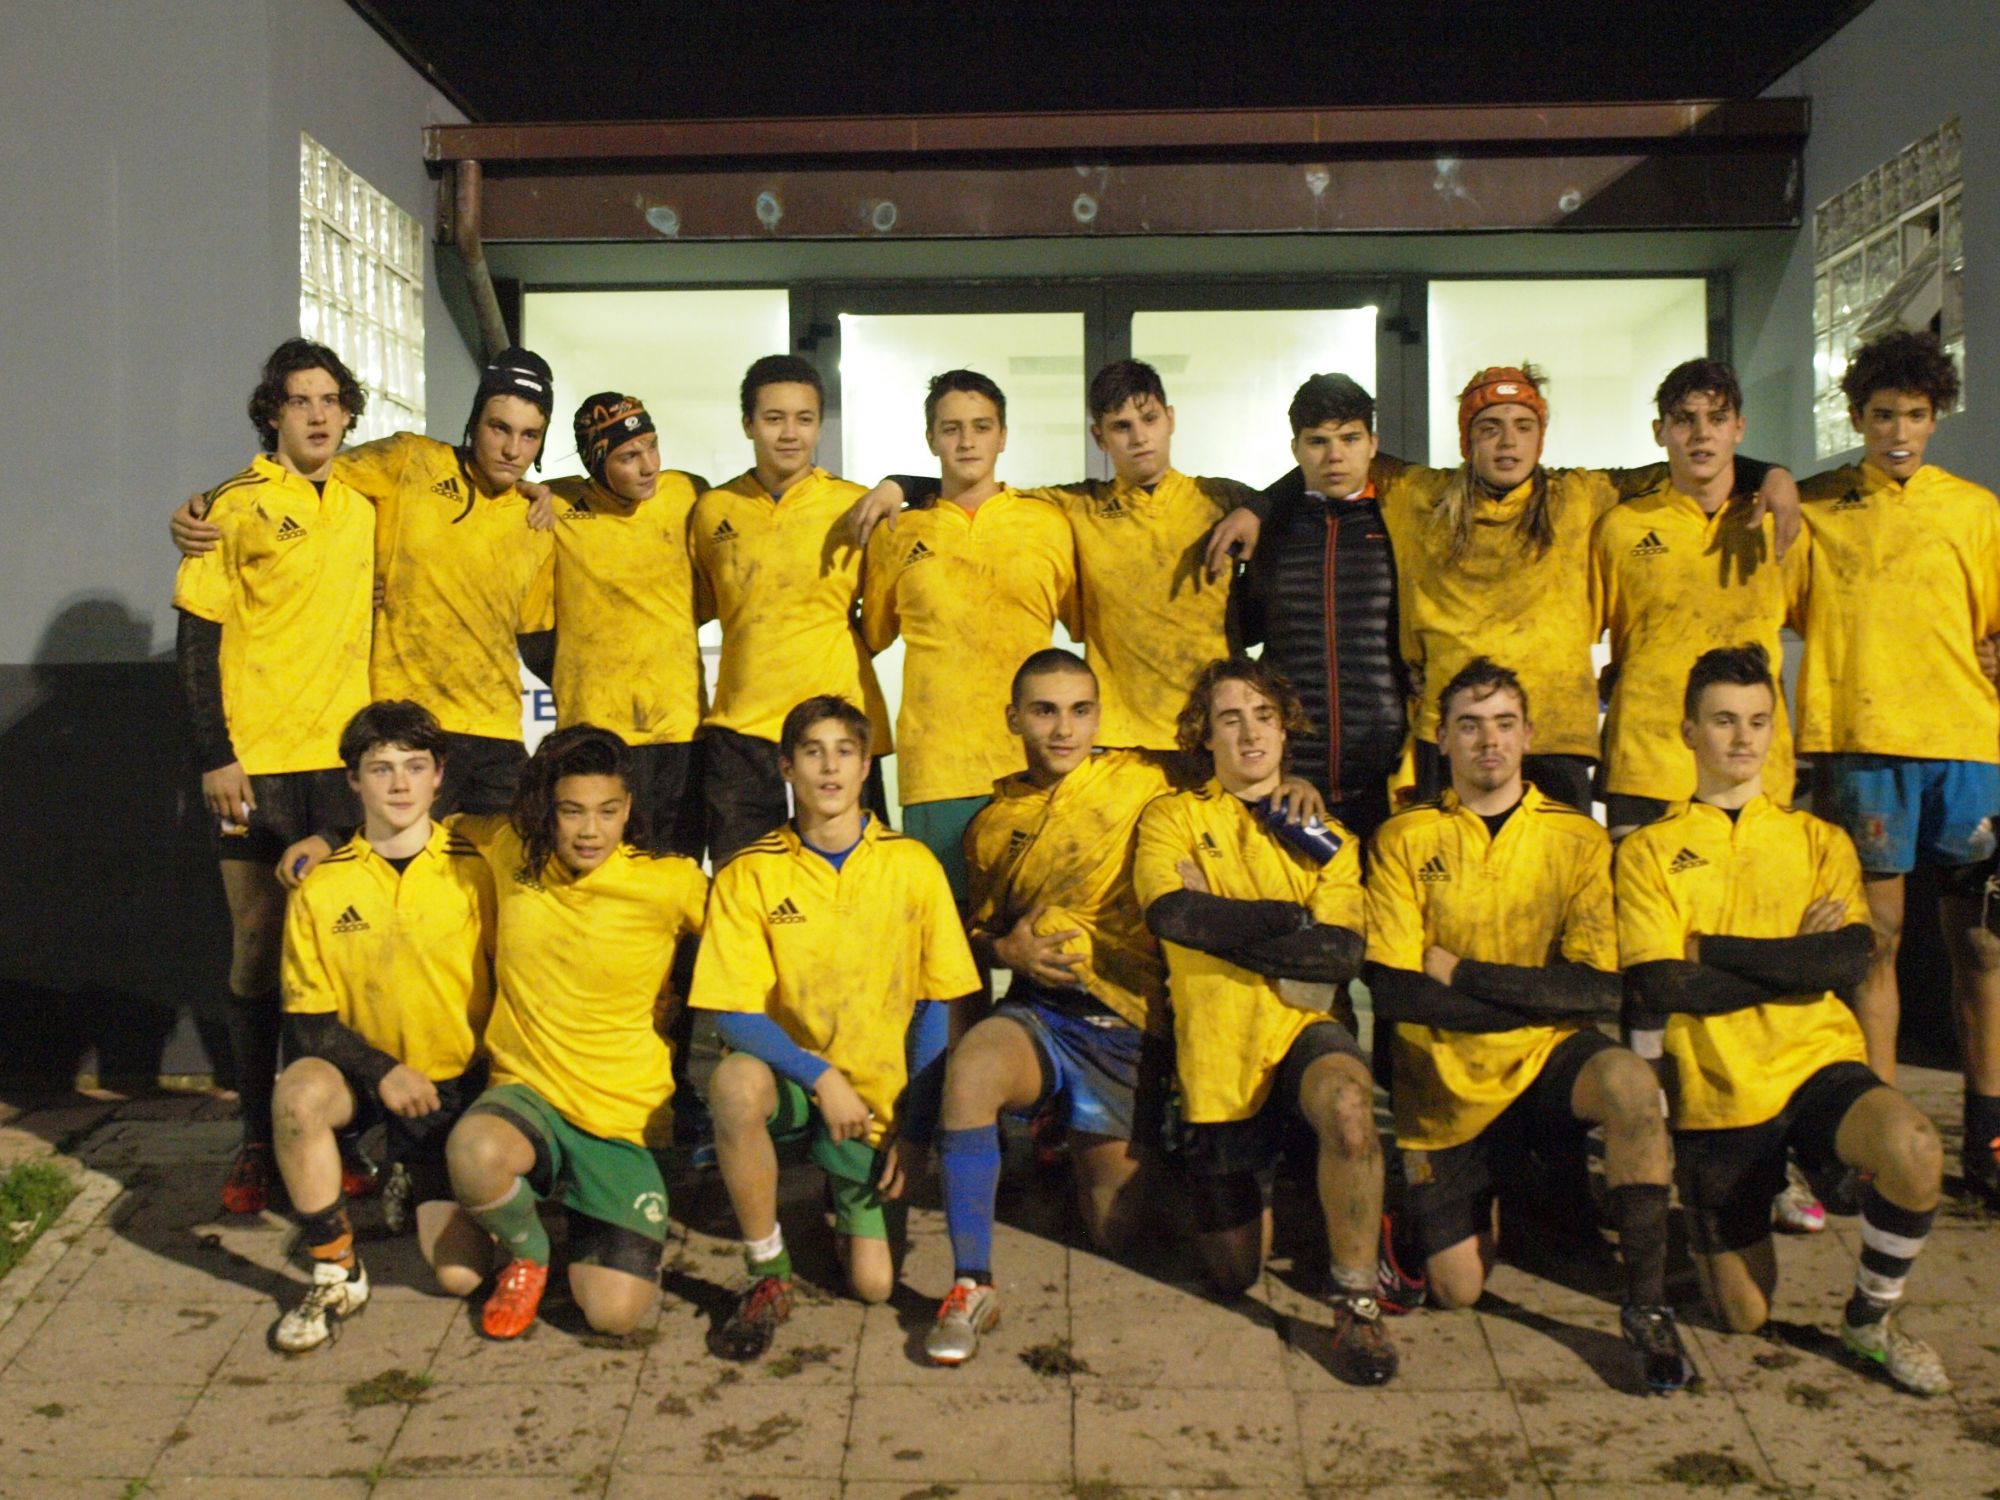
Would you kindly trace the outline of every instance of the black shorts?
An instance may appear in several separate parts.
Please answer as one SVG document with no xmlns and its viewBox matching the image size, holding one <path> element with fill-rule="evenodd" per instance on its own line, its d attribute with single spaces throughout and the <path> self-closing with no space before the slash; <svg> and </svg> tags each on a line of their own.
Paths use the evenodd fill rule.
<svg viewBox="0 0 2000 1500">
<path fill-rule="evenodd" d="M 1546 796 L 1588 812 L 1592 804 L 1592 775 L 1597 763 L 1593 757 L 1565 754 L 1530 754 L 1523 758 L 1522 772 L 1525 780 L 1533 784 Z M 1420 741 L 1414 746 L 1418 794 L 1422 798 L 1437 797 L 1450 783 L 1449 771 L 1436 744 Z"/>
<path fill-rule="evenodd" d="M 1593 1057 L 1618 1045 L 1598 1030 L 1586 1029 L 1560 1041 L 1533 1082 L 1473 1139 L 1441 1150 L 1404 1150 L 1401 1155 L 1407 1190 L 1407 1210 L 1421 1254 L 1427 1258 L 1490 1229 L 1492 1210 L 1508 1162 L 1518 1166 L 1532 1148 L 1551 1156 L 1559 1147 L 1580 1142 L 1593 1126 L 1575 1115 L 1572 1102 L 1577 1077 Z"/>
<path fill-rule="evenodd" d="M 1294 1041 L 1276 1069 L 1269 1095 L 1257 1113 L 1240 1121 L 1186 1124 L 1183 1162 L 1189 1172 L 1198 1178 L 1268 1173 L 1276 1164 L 1290 1136 L 1306 1127 L 1299 1103 L 1304 1076 L 1311 1064 L 1328 1055 L 1348 1055 L 1367 1068 L 1367 1060 L 1353 1036 L 1339 1022 L 1328 1019 L 1308 1025 Z"/>
<path fill-rule="evenodd" d="M 789 815 L 788 789 L 779 768 L 779 746 L 774 742 L 719 728 L 704 728 L 697 739 L 703 754 L 701 789 L 706 812 L 708 848 L 717 868 L 736 852 L 783 824 Z M 873 759 L 861 803 L 887 828 L 886 795 L 880 756 Z"/>
<path fill-rule="evenodd" d="M 445 1159 L 445 1144 L 451 1130 L 487 1085 L 487 1064 L 479 1060 L 461 1076 L 435 1082 L 440 1108 L 421 1117 L 407 1118 L 386 1110 L 375 1090 L 364 1081 L 342 1072 L 356 1105 L 348 1131 L 359 1134 L 379 1123 L 386 1127 L 385 1166 L 402 1164 L 412 1183 L 412 1202 L 449 1201 L 454 1198 Z"/>
<path fill-rule="evenodd" d="M 361 823 L 359 804 L 342 768 L 250 776 L 251 792 L 256 804 L 245 832 L 219 832 L 216 838 L 219 859 L 261 863 L 274 868 L 286 847 L 318 831 L 353 830 Z"/>
<path fill-rule="evenodd" d="M 1601 799 L 1605 808 L 1607 826 L 1613 829 L 1624 827 L 1635 828 L 1646 826 L 1661 819 L 1671 804 L 1666 800 L 1624 793 L 1604 793 Z"/>
<path fill-rule="evenodd" d="M 647 834 L 645 845 L 650 852 L 680 854 L 700 861 L 705 845 L 706 810 L 702 787 L 702 748 L 700 742 L 631 746 L 635 774 L 634 811 L 646 818 Z"/>
<path fill-rule="evenodd" d="M 442 817 L 457 812 L 479 815 L 509 811 L 522 767 L 528 756 L 523 742 L 447 732 L 444 772 L 432 815 Z"/>
<path fill-rule="evenodd" d="M 1801 1083 L 1775 1118 L 1749 1127 L 1675 1131 L 1676 1183 L 1690 1219 L 1690 1236 L 1696 1250 L 1704 1254 L 1740 1251 L 1770 1236 L 1771 1200 L 1787 1185 L 1786 1152 L 1795 1152 L 1808 1174 L 1823 1174 L 1839 1165 L 1834 1142 L 1843 1119 L 1860 1098 L 1885 1084 L 1869 1067 L 1857 1061 L 1826 1064 Z"/>
</svg>

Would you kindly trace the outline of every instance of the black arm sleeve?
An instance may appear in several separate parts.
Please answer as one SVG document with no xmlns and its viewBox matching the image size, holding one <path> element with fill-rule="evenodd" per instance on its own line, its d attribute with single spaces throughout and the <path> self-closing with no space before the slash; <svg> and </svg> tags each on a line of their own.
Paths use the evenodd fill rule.
<svg viewBox="0 0 2000 1500">
<path fill-rule="evenodd" d="M 1157 938 L 1219 956 L 1261 940 L 1296 933 L 1310 922 L 1306 909 L 1294 902 L 1234 900 L 1184 889 L 1160 897 L 1146 910 L 1147 925 Z"/>
<path fill-rule="evenodd" d="M 533 675 L 546 685 L 552 686 L 556 653 L 556 630 L 548 630 L 517 635 L 517 649 L 522 661 Z"/>
<path fill-rule="evenodd" d="M 906 506 L 916 506 L 935 498 L 942 493 L 942 480 L 937 474 L 925 475 L 886 475 L 887 481 L 896 483 L 902 490 Z"/>
<path fill-rule="evenodd" d="M 1564 960 L 1541 966 L 1504 965 L 1465 959 L 1458 964 L 1450 987 L 1532 1018 L 1577 1018 L 1616 1015 L 1622 998 L 1619 975 Z"/>
<path fill-rule="evenodd" d="M 1231 963 L 1273 979 L 1288 979 L 1327 984 L 1344 984 L 1358 975 L 1366 943 L 1361 934 L 1347 927 L 1330 924 L 1311 926 L 1290 934 L 1261 939 L 1217 955 Z"/>
<path fill-rule="evenodd" d="M 1851 924 L 1834 932 L 1805 934 L 1779 939 L 1707 936 L 1700 939 L 1701 964 L 1764 987 L 1774 997 L 1808 991 L 1811 998 L 1828 990 L 1843 990 L 1858 984 L 1866 973 L 1872 950 L 1872 931 L 1866 924 Z"/>
<path fill-rule="evenodd" d="M 228 766 L 239 759 L 231 741 L 225 717 L 219 665 L 222 625 L 180 610 L 177 634 L 178 672 L 194 735 L 199 769 L 204 773 Z"/>
<path fill-rule="evenodd" d="M 1440 983 L 1425 974 L 1367 962 L 1361 972 L 1370 993 L 1376 1023 L 1420 1025 L 1467 1033 L 1495 1033 L 1515 1030 L 1528 1023 L 1521 1016 Z"/>
<path fill-rule="evenodd" d="M 1754 497 L 1769 473 L 1776 465 L 1770 462 L 1755 459 L 1739 453 L 1734 457 L 1734 494 L 1746 497 Z"/>
<path fill-rule="evenodd" d="M 400 1064 L 397 1059 L 370 1045 L 332 1013 L 299 1014 L 287 1012 L 283 1022 L 283 1044 L 287 1057 L 314 1056 L 331 1063 L 349 1077 L 366 1083 L 371 1090 L 378 1091 L 383 1078 Z"/>
<path fill-rule="evenodd" d="M 1721 1015 L 1773 1001 L 1776 997 L 1768 988 L 1701 962 L 1681 960 L 1660 960 L 1633 965 L 1626 975 L 1632 994 L 1632 1005 L 1628 1009 L 1628 1021 L 1640 1029 L 1657 1028 L 1669 1014 Z"/>
</svg>

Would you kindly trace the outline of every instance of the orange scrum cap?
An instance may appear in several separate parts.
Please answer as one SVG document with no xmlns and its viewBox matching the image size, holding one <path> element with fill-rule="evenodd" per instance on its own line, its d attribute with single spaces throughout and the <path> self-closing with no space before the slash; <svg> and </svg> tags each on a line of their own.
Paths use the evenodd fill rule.
<svg viewBox="0 0 2000 1500">
<path fill-rule="evenodd" d="M 1462 459 L 1470 459 L 1470 427 L 1478 413 L 1490 407 L 1507 404 L 1521 404 L 1534 411 L 1545 430 L 1548 419 L 1548 407 L 1537 380 L 1527 369 L 1520 367 L 1489 367 L 1477 373 L 1461 392 L 1458 418 Z"/>
</svg>

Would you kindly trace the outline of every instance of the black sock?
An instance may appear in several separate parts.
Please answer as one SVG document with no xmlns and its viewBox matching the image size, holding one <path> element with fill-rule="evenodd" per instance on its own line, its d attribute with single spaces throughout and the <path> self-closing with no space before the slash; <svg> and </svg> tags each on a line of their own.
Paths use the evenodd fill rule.
<svg viewBox="0 0 2000 1500">
<path fill-rule="evenodd" d="M 1653 1308 L 1665 1304 L 1664 1286 L 1670 1194 L 1666 1185 L 1636 1183 L 1611 1188 L 1608 1193 L 1611 1219 L 1618 1233 L 1627 1282 L 1627 1303 Z"/>
<path fill-rule="evenodd" d="M 1861 1226 L 1862 1248 L 1856 1273 L 1856 1285 L 1846 1309 L 1846 1322 L 1857 1327 L 1878 1322 L 1901 1300 L 1906 1279 L 1932 1227 L 1936 1211 L 1918 1211 L 1898 1206 L 1881 1195 L 1872 1181 L 1864 1189 Z"/>
<path fill-rule="evenodd" d="M 1968 1084 L 1965 1091 L 1963 1108 L 1964 1134 L 1961 1157 L 1964 1174 L 1968 1179 L 1991 1180 L 2000 1173 L 2000 1095 L 1976 1094 Z"/>
<path fill-rule="evenodd" d="M 229 993 L 227 1014 L 229 1043 L 233 1059 L 236 1089 L 239 1094 L 244 1143 L 268 1146 L 273 1142 L 272 1095 L 276 1079 L 281 1019 L 280 996 L 275 990 L 261 995 L 247 997 Z"/>
<path fill-rule="evenodd" d="M 353 1249 L 354 1237 L 344 1198 L 339 1197 L 326 1209 L 311 1213 L 299 1212 L 297 1217 L 301 1227 L 301 1242 L 313 1260 L 333 1262 L 347 1266 L 351 1275 L 357 1262 Z"/>
</svg>

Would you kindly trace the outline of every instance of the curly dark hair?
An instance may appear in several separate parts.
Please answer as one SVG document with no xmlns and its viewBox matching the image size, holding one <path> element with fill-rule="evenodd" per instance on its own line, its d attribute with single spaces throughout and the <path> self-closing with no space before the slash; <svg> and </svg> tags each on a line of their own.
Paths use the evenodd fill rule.
<svg viewBox="0 0 2000 1500">
<path fill-rule="evenodd" d="M 1094 375 L 1087 392 L 1087 404 L 1092 422 L 1115 413 L 1132 400 L 1149 400 L 1163 407 L 1167 405 L 1166 393 L 1158 371 L 1150 364 L 1134 359 L 1124 359 L 1107 364 Z"/>
<path fill-rule="evenodd" d="M 522 767 L 510 811 L 510 822 L 524 846 L 522 874 L 535 877 L 554 854 L 556 839 L 556 792 L 561 779 L 574 776 L 612 776 L 618 778 L 630 794 L 635 786 L 633 759 L 628 745 L 614 732 L 587 723 L 549 733 Z M 635 805 L 628 818 L 623 837 L 625 844 L 644 848 L 647 835 L 646 817 Z"/>
<path fill-rule="evenodd" d="M 1213 660 L 1200 671 L 1191 687 L 1189 698 L 1177 716 L 1176 739 L 1182 751 L 1212 759 L 1206 744 L 1213 730 L 1211 706 L 1214 690 L 1225 681 L 1240 681 L 1278 707 L 1287 742 L 1283 762 L 1288 768 L 1291 742 L 1313 729 L 1300 700 L 1287 677 L 1263 661 L 1242 656 Z"/>
<path fill-rule="evenodd" d="M 275 452 L 277 440 L 275 424 L 287 397 L 287 379 L 291 374 L 314 369 L 323 370 L 337 382 L 340 405 L 350 416 L 342 437 L 350 433 L 367 406 L 366 391 L 338 355 L 330 347 L 301 337 L 284 341 L 266 360 L 259 383 L 248 398 L 248 416 L 258 434 L 263 452 Z"/>
<path fill-rule="evenodd" d="M 1927 396 L 1935 412 L 1941 414 L 1955 406 L 1961 386 L 1955 366 L 1933 333 L 1896 330 L 1885 334 L 1860 347 L 1854 353 L 1840 382 L 1851 411 L 1859 413 L 1875 393 L 1887 390 Z"/>
</svg>

